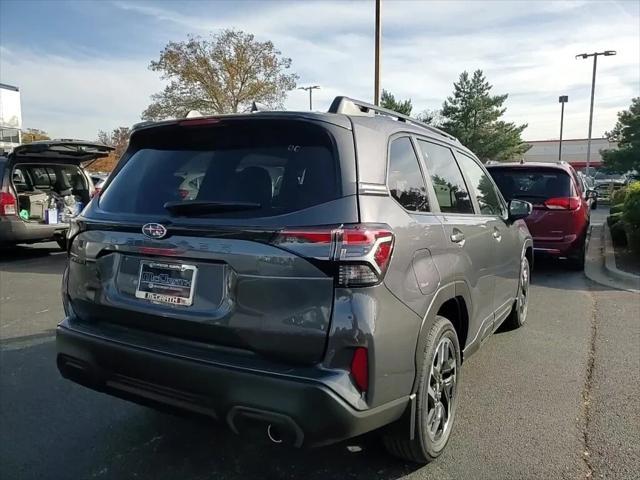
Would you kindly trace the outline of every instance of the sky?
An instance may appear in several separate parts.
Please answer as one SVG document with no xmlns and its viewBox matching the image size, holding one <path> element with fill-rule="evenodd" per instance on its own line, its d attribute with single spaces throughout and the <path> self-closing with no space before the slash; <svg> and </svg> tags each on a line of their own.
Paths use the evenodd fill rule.
<svg viewBox="0 0 640 480">
<path fill-rule="evenodd" d="M 133 125 L 150 102 L 150 95 L 163 89 L 164 82 L 147 67 L 168 42 L 185 40 L 189 34 L 204 36 L 229 27 L 255 34 L 258 40 L 271 40 L 283 55 L 292 59 L 292 70 L 299 75 L 298 86 L 321 85 L 314 93 L 314 110 L 326 110 L 336 94 L 372 101 L 374 60 L 374 0 L 306 1 L 249 0 L 223 1 L 166 1 L 86 0 L 78 1 L 0 0 L 0 82 L 18 86 L 21 90 L 23 127 L 43 129 L 53 137 L 95 139 L 98 131 Z M 507 94 L 505 120 L 528 125 L 522 136 L 525 140 L 558 139 L 560 111 L 558 95 L 570 96 L 565 112 L 564 138 L 587 137 L 592 60 L 575 60 L 575 54 L 616 49 L 618 55 L 598 58 L 593 137 L 601 136 L 615 125 L 617 111 L 628 108 L 632 98 L 640 95 L 640 1 L 458 1 L 382 0 L 382 30 L 381 85 L 401 99 L 411 98 L 415 115 L 426 109 L 439 109 L 462 71 L 483 70 L 495 94 Z M 304 90 L 291 90 L 284 105 L 290 110 L 308 110 L 308 96 Z"/>
</svg>

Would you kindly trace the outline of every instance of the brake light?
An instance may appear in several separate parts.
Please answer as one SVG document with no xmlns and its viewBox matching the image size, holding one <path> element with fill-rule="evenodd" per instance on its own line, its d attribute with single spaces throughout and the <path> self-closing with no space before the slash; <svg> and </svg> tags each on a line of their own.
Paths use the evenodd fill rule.
<svg viewBox="0 0 640 480">
<path fill-rule="evenodd" d="M 16 215 L 17 213 L 16 199 L 14 195 L 8 192 L 2 191 L 0 194 L 0 215 Z"/>
<path fill-rule="evenodd" d="M 548 209 L 555 210 L 575 210 L 579 208 L 581 201 L 579 197 L 556 197 L 545 200 L 544 204 Z"/>
<path fill-rule="evenodd" d="M 179 189 L 178 192 L 181 199 L 186 199 L 189 194 L 189 190 L 183 189 Z"/>
<path fill-rule="evenodd" d="M 179 126 L 196 126 L 216 124 L 222 121 L 218 118 L 208 118 L 199 117 L 195 118 L 187 119 L 183 120 L 178 123 Z"/>
<path fill-rule="evenodd" d="M 368 390 L 368 353 L 366 348 L 362 347 L 359 347 L 355 349 L 351 364 L 351 374 L 356 385 L 360 391 L 364 392 Z"/>
<path fill-rule="evenodd" d="M 360 224 L 335 228 L 312 228 L 284 230 L 278 233 L 272 244 L 294 252 L 306 258 L 313 259 L 322 263 L 334 276 L 338 285 L 343 286 L 365 286 L 377 284 L 381 281 L 385 274 L 392 254 L 394 238 L 393 232 L 388 228 L 380 228 L 376 225 Z"/>
</svg>

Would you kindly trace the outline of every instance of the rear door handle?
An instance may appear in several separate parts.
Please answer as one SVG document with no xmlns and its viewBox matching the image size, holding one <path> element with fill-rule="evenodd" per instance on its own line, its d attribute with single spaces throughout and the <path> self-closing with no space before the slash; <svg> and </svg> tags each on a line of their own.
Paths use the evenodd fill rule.
<svg viewBox="0 0 640 480">
<path fill-rule="evenodd" d="M 454 230 L 450 237 L 451 241 L 455 243 L 460 243 L 464 242 L 465 238 L 464 234 L 460 231 L 458 230 Z"/>
</svg>

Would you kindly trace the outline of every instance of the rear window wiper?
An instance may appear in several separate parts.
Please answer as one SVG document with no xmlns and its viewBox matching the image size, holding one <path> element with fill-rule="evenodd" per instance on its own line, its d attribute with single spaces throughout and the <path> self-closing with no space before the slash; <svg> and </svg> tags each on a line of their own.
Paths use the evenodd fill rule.
<svg viewBox="0 0 640 480">
<path fill-rule="evenodd" d="M 234 202 L 212 201 L 190 200 L 184 201 L 173 201 L 164 203 L 164 208 L 174 215 L 195 216 L 216 213 L 261 209 L 261 203 L 247 202 Z"/>
</svg>

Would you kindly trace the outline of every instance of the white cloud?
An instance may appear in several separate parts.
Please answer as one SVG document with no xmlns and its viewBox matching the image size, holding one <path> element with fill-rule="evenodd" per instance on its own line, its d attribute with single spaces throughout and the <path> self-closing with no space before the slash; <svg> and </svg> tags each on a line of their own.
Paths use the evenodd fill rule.
<svg viewBox="0 0 640 480">
<path fill-rule="evenodd" d="M 574 59 L 575 53 L 616 48 L 618 56 L 599 59 L 594 126 L 594 136 L 612 128 L 618 111 L 627 107 L 632 97 L 640 95 L 640 6 L 633 2 L 496 2 L 384 1 L 383 6 L 383 36 L 382 85 L 398 96 L 413 99 L 415 114 L 425 108 L 439 108 L 461 71 L 483 68 L 496 93 L 509 93 L 507 119 L 529 125 L 524 137 L 537 139 L 557 137 L 559 114 L 558 95 L 569 94 L 565 120 L 565 137 L 586 137 L 592 62 Z M 162 3 L 133 3 L 115 2 L 116 12 L 136 17 L 159 33 L 150 42 L 150 49 L 158 51 L 166 40 L 183 40 L 189 32 L 202 35 L 224 28 L 239 28 L 256 34 L 260 40 L 269 39 L 287 56 L 293 58 L 293 69 L 300 74 L 300 85 L 319 84 L 322 88 L 314 92 L 314 109 L 325 110 L 335 95 L 342 94 L 371 100 L 373 89 L 373 3 L 341 1 L 201 3 L 198 9 L 183 8 L 172 10 Z M 25 52 L 14 47 L 2 49 L 0 63 L 3 81 L 18 84 L 22 87 L 25 123 L 64 136 L 94 136 L 97 130 L 137 122 L 151 95 L 163 87 L 156 74 L 146 69 L 150 58 L 93 57 L 80 60 Z M 288 95 L 287 109 L 308 109 L 308 93 L 297 89 Z"/>
<path fill-rule="evenodd" d="M 108 130 L 121 126 L 127 126 L 140 121 L 140 114 L 149 102 L 149 95 L 163 87 L 155 73 L 147 71 L 147 59 L 131 59 L 121 60 L 88 58 L 76 59 L 0 47 L 1 81 L 20 86 L 24 127 L 43 129 L 54 137 L 69 138 L 96 139 L 98 130 Z"/>
</svg>

